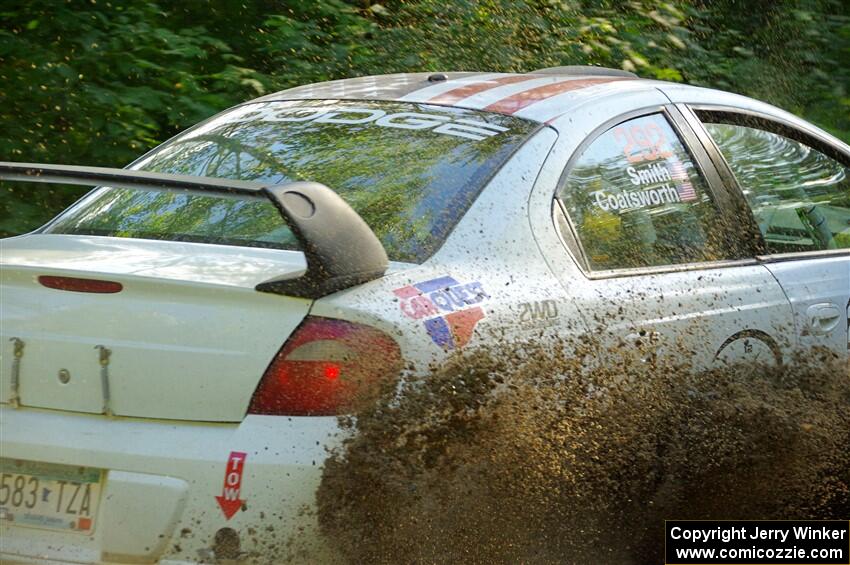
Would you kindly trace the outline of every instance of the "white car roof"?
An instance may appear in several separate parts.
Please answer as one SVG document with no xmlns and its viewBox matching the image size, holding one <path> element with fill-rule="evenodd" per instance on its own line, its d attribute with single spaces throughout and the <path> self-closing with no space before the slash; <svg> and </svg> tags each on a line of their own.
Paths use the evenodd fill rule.
<svg viewBox="0 0 850 565">
<path fill-rule="evenodd" d="M 574 105 L 601 95 L 623 90 L 654 89 L 660 83 L 625 74 L 612 75 L 610 70 L 601 68 L 598 75 L 589 70 L 579 74 L 558 74 L 551 71 L 520 74 L 510 73 L 459 72 L 455 73 L 405 73 L 362 77 L 311 84 L 280 91 L 252 101 L 312 99 L 378 100 L 427 103 L 502 113 L 544 123 L 553 120 Z M 432 80 L 435 75 L 441 76 L 440 80 Z"/>
<path fill-rule="evenodd" d="M 706 104 L 733 107 L 773 116 L 845 149 L 847 145 L 823 130 L 775 106 L 744 96 L 714 89 L 642 78 L 624 71 L 599 67 L 559 67 L 524 73 L 451 72 L 447 73 L 420 72 L 365 76 L 303 85 L 257 98 L 249 103 L 277 100 L 376 100 L 425 103 L 501 113 L 551 125 L 559 131 L 571 125 L 570 113 L 581 107 L 615 105 L 618 97 L 628 94 L 638 95 L 659 90 L 670 103 Z"/>
</svg>

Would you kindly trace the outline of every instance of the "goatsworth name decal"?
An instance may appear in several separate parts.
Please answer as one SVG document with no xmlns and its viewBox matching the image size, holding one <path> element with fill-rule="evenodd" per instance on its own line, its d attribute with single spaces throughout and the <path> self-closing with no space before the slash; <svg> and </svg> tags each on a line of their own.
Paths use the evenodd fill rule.
<svg viewBox="0 0 850 565">
<path fill-rule="evenodd" d="M 681 161 L 675 160 L 670 163 L 654 163 L 647 166 L 637 168 L 632 166 L 627 167 L 626 172 L 630 182 L 636 189 L 614 194 L 602 191 L 596 192 L 595 197 L 595 204 L 604 211 L 640 209 L 665 204 L 671 204 L 698 200 L 698 196 Z"/>
<path fill-rule="evenodd" d="M 465 346 L 471 338 L 476 325 L 486 315 L 480 304 L 490 297 L 478 281 L 462 283 L 450 276 L 445 276 L 402 287 L 393 291 L 399 299 L 399 307 L 406 316 L 415 320 L 422 320 L 425 329 L 433 342 L 439 346 L 449 350 Z"/>
</svg>

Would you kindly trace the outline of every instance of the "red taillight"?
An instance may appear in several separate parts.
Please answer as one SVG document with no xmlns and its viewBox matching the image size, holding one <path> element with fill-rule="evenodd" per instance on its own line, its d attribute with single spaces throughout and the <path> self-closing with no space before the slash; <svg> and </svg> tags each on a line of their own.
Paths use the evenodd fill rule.
<svg viewBox="0 0 850 565">
<path fill-rule="evenodd" d="M 386 334 L 372 327 L 347 321 L 317 317 L 307 317 L 278 353 L 266 371 L 251 401 L 248 413 L 255 414 L 301 416 L 335 415 L 353 412 L 376 398 L 383 386 L 393 384 L 401 369 L 401 355 L 397 343 Z"/>
<path fill-rule="evenodd" d="M 95 293 L 115 293 L 120 292 L 123 288 L 122 283 L 100 280 L 61 276 L 48 276 L 44 275 L 38 277 L 39 283 L 44 286 L 53 289 L 78 292 Z"/>
</svg>

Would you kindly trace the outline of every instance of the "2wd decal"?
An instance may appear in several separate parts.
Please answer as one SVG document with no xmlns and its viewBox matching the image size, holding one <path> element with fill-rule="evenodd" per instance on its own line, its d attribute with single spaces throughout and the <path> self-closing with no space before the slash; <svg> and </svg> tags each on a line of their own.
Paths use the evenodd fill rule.
<svg viewBox="0 0 850 565">
<path fill-rule="evenodd" d="M 242 506 L 244 502 L 240 497 L 242 480 L 245 462 L 248 454 L 241 452 L 231 452 L 228 458 L 225 474 L 222 495 L 215 497 L 226 519 L 229 520 Z"/>
<path fill-rule="evenodd" d="M 521 323 L 542 323 L 553 320 L 558 318 L 559 314 L 556 300 L 547 299 L 545 300 L 523 303 L 519 305 L 519 314 L 518 321 Z"/>
<path fill-rule="evenodd" d="M 399 304 L 402 311 L 409 318 L 423 321 L 423 325 L 434 343 L 448 350 L 464 347 L 471 338 L 476 324 L 486 316 L 480 304 L 490 297 L 478 281 L 462 283 L 452 277 L 446 276 L 421 282 L 394 290 L 394 294 L 400 299 Z"/>
</svg>

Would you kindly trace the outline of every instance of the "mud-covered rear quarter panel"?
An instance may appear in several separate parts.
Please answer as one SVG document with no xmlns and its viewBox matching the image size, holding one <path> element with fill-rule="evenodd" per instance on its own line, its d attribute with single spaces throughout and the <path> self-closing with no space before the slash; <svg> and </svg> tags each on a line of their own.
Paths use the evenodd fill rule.
<svg viewBox="0 0 850 565">
<path fill-rule="evenodd" d="M 379 280 L 318 300 L 311 311 L 312 315 L 344 318 L 374 325 L 391 334 L 398 341 L 406 360 L 420 369 L 453 353 L 477 347 L 497 347 L 504 342 L 537 338 L 541 331 L 554 335 L 566 336 L 583 331 L 584 326 L 564 289 L 548 268 L 531 231 L 528 214 L 528 200 L 541 167 L 557 137 L 553 128 L 544 127 L 522 146 L 495 175 L 437 253 L 422 265 L 400 269 Z"/>
</svg>

